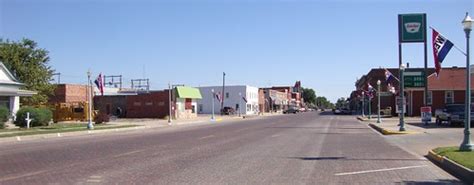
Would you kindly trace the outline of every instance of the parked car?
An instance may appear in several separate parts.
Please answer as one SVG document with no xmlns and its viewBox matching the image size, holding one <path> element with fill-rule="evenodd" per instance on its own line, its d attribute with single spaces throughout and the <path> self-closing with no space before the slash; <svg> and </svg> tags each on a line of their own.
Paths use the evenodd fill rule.
<svg viewBox="0 0 474 185">
<path fill-rule="evenodd" d="M 224 115 L 231 115 L 235 114 L 235 110 L 231 107 L 224 107 L 222 111 Z"/>
<path fill-rule="evenodd" d="M 391 115 L 392 113 L 392 108 L 390 107 L 386 107 L 385 109 L 381 109 L 380 111 L 380 115 Z"/>
<path fill-rule="evenodd" d="M 448 125 L 452 125 L 455 123 L 463 125 L 465 117 L 465 105 L 463 104 L 449 104 L 451 105 L 446 105 L 444 109 L 439 109 L 435 111 L 436 123 L 437 124 L 439 125 L 446 121 Z M 471 107 L 471 117 L 473 117 L 474 115 L 473 109 Z M 471 119 L 471 126 L 474 120 Z"/>
<path fill-rule="evenodd" d="M 306 108 L 302 107 L 300 109 L 299 107 L 299 112 L 306 112 L 308 110 Z"/>
<path fill-rule="evenodd" d="M 295 108 L 290 108 L 285 110 L 282 112 L 285 114 L 287 114 L 291 113 L 295 114 L 299 112 L 299 109 Z"/>
</svg>

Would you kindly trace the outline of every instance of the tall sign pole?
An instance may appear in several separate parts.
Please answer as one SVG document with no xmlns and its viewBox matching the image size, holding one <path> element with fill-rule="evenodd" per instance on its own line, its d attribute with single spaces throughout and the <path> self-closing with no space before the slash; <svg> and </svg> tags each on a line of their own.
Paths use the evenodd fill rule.
<svg viewBox="0 0 474 185">
<path fill-rule="evenodd" d="M 416 14 L 399 14 L 398 17 L 399 52 L 399 58 L 400 76 L 400 94 L 401 102 L 405 102 L 403 95 L 404 91 L 404 81 L 403 74 L 404 70 L 402 59 L 402 43 L 424 43 L 424 73 L 425 73 L 423 77 L 425 81 L 424 86 L 424 94 L 423 103 L 426 107 L 428 92 L 427 73 L 427 41 L 426 34 L 427 30 L 426 23 L 426 13 L 418 13 Z M 400 114 L 400 125 L 403 125 L 403 110 L 404 108 L 403 103 L 401 103 L 401 108 L 402 110 Z M 400 130 L 401 131 L 405 129 L 402 126 Z"/>
<path fill-rule="evenodd" d="M 423 16 L 424 30 L 425 39 L 424 40 L 424 75 L 425 80 L 424 103 L 424 107 L 428 106 L 427 105 L 428 93 L 428 70 L 427 53 L 427 41 L 426 37 L 427 33 L 426 24 L 426 14 L 422 14 L 425 16 Z"/>
</svg>

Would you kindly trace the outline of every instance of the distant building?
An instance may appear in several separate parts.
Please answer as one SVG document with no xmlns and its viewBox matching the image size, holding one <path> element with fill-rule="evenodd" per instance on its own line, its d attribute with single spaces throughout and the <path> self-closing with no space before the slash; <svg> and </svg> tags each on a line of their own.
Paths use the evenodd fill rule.
<svg viewBox="0 0 474 185">
<path fill-rule="evenodd" d="M 135 94 L 131 94 L 134 92 L 120 91 L 115 94 L 101 96 L 97 94 L 94 98 L 95 104 L 95 108 L 108 114 L 128 118 L 164 118 L 169 116 L 170 110 L 170 94 L 168 89 L 164 90 L 158 91 L 149 90 L 151 91 L 135 91 Z M 202 98 L 199 89 L 185 86 L 178 86 L 173 88 L 171 94 L 171 115 L 173 119 L 189 119 L 197 116 L 197 100 Z"/>
<path fill-rule="evenodd" d="M 212 99 L 214 98 L 214 110 L 216 114 L 220 114 L 221 104 L 216 97 L 213 97 L 212 90 L 213 88 L 215 93 L 220 94 L 224 101 L 224 107 L 229 107 L 234 109 L 236 114 L 240 111 L 241 114 L 246 115 L 253 115 L 259 113 L 259 92 L 257 87 L 250 86 L 246 85 L 233 85 L 229 86 L 225 86 L 225 93 L 222 94 L 222 86 L 199 87 L 203 97 L 197 101 L 199 114 L 212 114 Z M 245 103 L 244 97 L 247 101 Z"/>
</svg>

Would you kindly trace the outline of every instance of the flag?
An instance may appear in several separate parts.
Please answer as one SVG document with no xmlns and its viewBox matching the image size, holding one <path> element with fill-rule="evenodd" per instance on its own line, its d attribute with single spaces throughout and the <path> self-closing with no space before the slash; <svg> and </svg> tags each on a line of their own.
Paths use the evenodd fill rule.
<svg viewBox="0 0 474 185">
<path fill-rule="evenodd" d="M 244 97 L 242 97 L 243 101 L 246 103 L 247 103 L 247 99 Z"/>
<path fill-rule="evenodd" d="M 94 82 L 101 93 L 102 97 L 104 93 L 104 84 L 101 73 L 99 75 Z"/>
<path fill-rule="evenodd" d="M 440 34 L 434 29 L 431 30 L 433 30 L 432 35 L 433 53 L 434 57 L 435 69 L 436 76 L 438 76 L 440 72 L 441 68 L 441 64 L 450 50 L 453 46 L 453 43 L 444 37 Z"/>
<path fill-rule="evenodd" d="M 220 102 L 222 102 L 221 96 L 219 91 L 218 93 L 215 93 L 214 95 L 216 99 Z"/>
</svg>

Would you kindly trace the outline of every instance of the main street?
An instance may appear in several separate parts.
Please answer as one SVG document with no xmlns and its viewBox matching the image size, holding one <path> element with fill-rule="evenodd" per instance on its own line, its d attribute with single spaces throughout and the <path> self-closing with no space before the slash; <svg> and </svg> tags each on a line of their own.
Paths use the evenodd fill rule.
<svg viewBox="0 0 474 185">
<path fill-rule="evenodd" d="M 310 112 L 294 115 L 281 115 L 237 121 L 189 126 L 180 126 L 143 131 L 40 140 L 35 141 L 0 144 L 0 184 L 171 184 L 335 184 L 339 183 L 356 184 L 423 183 L 459 183 L 457 179 L 443 171 L 421 156 L 406 151 L 385 140 L 385 138 L 350 116 L 336 116 L 329 113 Z"/>
</svg>

